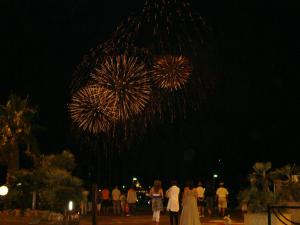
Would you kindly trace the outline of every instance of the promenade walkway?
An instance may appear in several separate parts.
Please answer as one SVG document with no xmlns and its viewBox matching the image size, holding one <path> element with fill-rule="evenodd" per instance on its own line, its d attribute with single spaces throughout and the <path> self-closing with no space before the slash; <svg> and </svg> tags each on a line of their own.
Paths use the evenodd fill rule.
<svg viewBox="0 0 300 225">
<path fill-rule="evenodd" d="M 146 214 L 141 215 L 125 217 L 121 217 L 103 216 L 98 217 L 97 221 L 97 225 L 114 225 L 112 224 L 121 225 L 151 225 L 153 224 L 151 220 L 152 216 L 151 214 Z M 215 217 L 210 218 L 204 217 L 205 218 L 201 218 L 201 221 L 202 225 L 225 225 L 225 223 L 224 219 Z M 242 215 L 238 214 L 235 214 L 231 216 L 232 221 L 232 225 L 243 225 L 243 219 Z M 169 225 L 169 218 L 167 214 L 161 216 L 161 218 L 160 225 Z M 81 220 L 80 225 L 91 225 L 91 217 L 82 217 Z"/>
<path fill-rule="evenodd" d="M 143 214 L 138 215 L 125 217 L 125 216 L 97 216 L 97 225 L 151 225 L 153 224 L 151 220 L 152 215 L 148 213 Z M 5 216 L 1 215 L 0 218 L 0 225 L 30 225 L 30 218 L 24 217 L 17 217 Z M 214 217 L 210 218 L 205 217 L 201 219 L 202 225 L 225 225 L 225 221 L 221 218 Z M 232 225 L 243 225 L 243 216 L 239 214 L 235 214 L 231 216 L 232 221 Z M 83 216 L 80 220 L 80 225 L 92 225 L 92 221 L 91 216 Z M 169 218 L 167 214 L 161 215 L 161 220 L 160 225 L 169 225 Z M 42 221 L 36 224 L 41 225 L 57 225 L 50 222 L 44 222 Z"/>
</svg>

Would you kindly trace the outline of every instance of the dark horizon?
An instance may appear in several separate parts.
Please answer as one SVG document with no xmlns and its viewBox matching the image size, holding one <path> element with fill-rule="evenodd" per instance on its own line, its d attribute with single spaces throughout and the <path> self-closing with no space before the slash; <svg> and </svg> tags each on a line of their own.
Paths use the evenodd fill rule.
<svg viewBox="0 0 300 225">
<path fill-rule="evenodd" d="M 218 81 L 199 111 L 189 113 L 186 119 L 179 118 L 173 123 L 157 123 L 150 127 L 147 135 L 138 137 L 139 141 L 128 150 L 113 155 L 111 160 L 102 160 L 107 156 L 99 154 L 94 155 L 76 140 L 71 129 L 71 122 L 66 108 L 70 97 L 70 85 L 74 71 L 84 55 L 98 44 L 108 39 L 119 23 L 130 15 L 138 12 L 143 5 L 143 1 L 134 0 L 128 1 L 62 1 L 24 2 L 3 0 L 2 17 L 1 57 L 1 90 L 0 100 L 3 105 L 11 92 L 23 97 L 29 95 L 30 104 L 39 106 L 39 121 L 47 130 L 38 135 L 40 142 L 40 151 L 45 154 L 58 153 L 65 149 L 71 149 L 76 157 L 78 167 L 74 173 L 88 182 L 95 176 L 100 184 L 103 180 L 112 185 L 118 180 L 125 182 L 133 176 L 141 177 L 148 186 L 154 178 L 165 180 L 176 178 L 182 181 L 189 177 L 198 180 L 211 178 L 212 173 L 221 168 L 224 181 L 233 188 L 245 182 L 253 164 L 258 161 L 271 161 L 276 167 L 291 163 L 300 164 L 300 160 L 293 156 L 300 146 L 299 131 L 300 120 L 299 115 L 300 110 L 299 97 L 296 61 L 299 57 L 299 34 L 296 17 L 298 9 L 290 3 L 264 2 L 258 1 L 240 2 L 230 1 L 219 2 L 189 1 L 195 11 L 199 12 L 211 29 L 211 39 Z M 112 167 L 114 163 L 118 165 L 113 171 Z M 217 165 L 220 158 L 223 165 Z"/>
</svg>

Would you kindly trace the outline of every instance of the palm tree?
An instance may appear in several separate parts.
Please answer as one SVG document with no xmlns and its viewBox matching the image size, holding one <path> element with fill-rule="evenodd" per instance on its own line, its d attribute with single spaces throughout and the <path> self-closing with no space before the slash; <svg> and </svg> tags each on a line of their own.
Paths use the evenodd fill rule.
<svg viewBox="0 0 300 225">
<path fill-rule="evenodd" d="M 11 95 L 7 101 L 6 105 L 0 105 L 0 163 L 7 165 L 7 179 L 12 174 L 19 169 L 19 158 L 21 146 L 25 146 L 25 153 L 31 155 L 35 149 L 36 145 L 36 140 L 32 134 L 32 130 L 34 122 L 34 118 L 37 112 L 37 110 L 33 107 L 29 106 L 28 102 L 28 98 L 23 99 L 15 95 Z"/>
<path fill-rule="evenodd" d="M 268 205 L 276 202 L 276 197 L 274 193 L 270 188 L 272 184 L 271 175 L 271 170 L 272 166 L 271 162 L 257 162 L 252 166 L 253 172 L 249 174 L 250 187 L 242 191 L 238 195 L 238 200 L 241 205 L 246 204 L 249 212 L 266 212 Z"/>
<path fill-rule="evenodd" d="M 300 182 L 295 180 L 294 181 L 294 176 L 299 175 L 300 173 L 300 166 L 288 164 L 283 167 L 277 169 L 271 173 L 272 181 L 273 179 L 276 184 L 276 191 L 279 195 L 279 200 L 286 202 L 293 201 L 291 202 L 300 201 Z"/>
<path fill-rule="evenodd" d="M 252 168 L 253 168 L 253 173 L 249 175 L 249 179 L 251 184 L 256 186 L 257 187 L 262 191 L 266 192 L 270 192 L 271 179 L 270 178 L 270 171 L 272 167 L 272 163 L 270 162 L 256 162 Z"/>
</svg>

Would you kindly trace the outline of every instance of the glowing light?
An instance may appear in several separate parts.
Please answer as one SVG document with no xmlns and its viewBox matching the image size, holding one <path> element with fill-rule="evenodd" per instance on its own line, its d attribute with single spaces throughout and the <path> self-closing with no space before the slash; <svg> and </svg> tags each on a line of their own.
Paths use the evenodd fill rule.
<svg viewBox="0 0 300 225">
<path fill-rule="evenodd" d="M 111 109 L 112 105 L 109 101 L 107 89 L 94 86 L 86 86 L 78 91 L 78 92 L 74 94 L 71 102 L 69 106 L 69 110 L 72 119 L 74 123 L 84 130 L 95 134 L 106 131 L 109 129 L 114 119 L 114 116 Z"/>
<path fill-rule="evenodd" d="M 213 178 L 218 178 L 218 174 L 213 174 Z"/>
<path fill-rule="evenodd" d="M 74 206 L 74 205 L 73 201 L 69 201 L 68 206 L 68 210 L 71 211 L 73 210 Z"/>
<path fill-rule="evenodd" d="M 149 81 L 148 72 L 145 67 L 144 63 L 138 61 L 137 57 L 129 57 L 125 55 L 118 55 L 120 56 L 106 58 L 99 68 L 95 68 L 95 71 L 92 75 L 93 81 L 94 79 L 96 85 L 103 88 L 107 91 L 107 100 L 112 103 L 112 112 L 116 117 L 118 119 L 123 121 L 128 119 L 130 116 L 135 115 L 141 112 L 150 98 L 151 87 Z"/>
<path fill-rule="evenodd" d="M 0 187 L 0 196 L 4 196 L 7 195 L 8 191 L 9 191 L 7 186 L 4 185 Z"/>
<path fill-rule="evenodd" d="M 175 90 L 183 88 L 189 77 L 192 71 L 192 68 L 190 63 L 187 57 L 181 56 L 176 56 L 168 55 L 166 56 L 162 56 L 157 58 L 154 62 L 152 73 L 152 77 L 157 86 L 163 88 Z"/>
</svg>

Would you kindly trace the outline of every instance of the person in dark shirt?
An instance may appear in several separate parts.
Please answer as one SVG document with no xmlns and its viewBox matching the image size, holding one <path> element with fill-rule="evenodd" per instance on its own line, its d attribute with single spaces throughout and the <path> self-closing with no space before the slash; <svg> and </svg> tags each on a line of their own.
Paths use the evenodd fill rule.
<svg viewBox="0 0 300 225">
<path fill-rule="evenodd" d="M 215 191 L 213 187 L 213 186 L 210 181 L 207 181 L 205 189 L 205 197 L 206 205 L 209 218 L 210 217 L 212 216 L 214 207 Z"/>
</svg>

